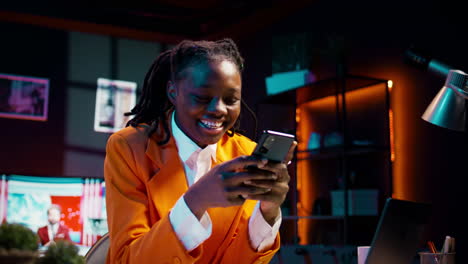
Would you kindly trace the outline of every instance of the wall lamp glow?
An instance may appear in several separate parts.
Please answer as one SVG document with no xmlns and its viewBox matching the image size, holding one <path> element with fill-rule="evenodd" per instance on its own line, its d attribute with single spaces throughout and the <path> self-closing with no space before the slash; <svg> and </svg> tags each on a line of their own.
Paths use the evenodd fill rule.
<svg viewBox="0 0 468 264">
<path fill-rule="evenodd" d="M 413 65 L 426 68 L 430 71 L 442 77 L 446 78 L 444 86 L 443 86 L 426 110 L 422 116 L 422 119 L 437 126 L 459 131 L 464 131 L 467 129 L 468 91 L 468 75 L 461 70 L 453 69 L 450 67 L 433 59 L 419 55 L 412 50 L 407 50 L 405 58 Z"/>
</svg>

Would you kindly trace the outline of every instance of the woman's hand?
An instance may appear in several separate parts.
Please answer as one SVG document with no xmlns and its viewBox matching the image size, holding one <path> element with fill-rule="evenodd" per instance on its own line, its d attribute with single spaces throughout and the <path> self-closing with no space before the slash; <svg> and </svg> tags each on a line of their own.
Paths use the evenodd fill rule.
<svg viewBox="0 0 468 264">
<path fill-rule="evenodd" d="M 253 166 L 260 168 L 266 166 L 267 160 L 262 160 L 253 156 L 241 156 L 232 160 L 225 162 L 214 167 L 194 184 L 189 189 L 184 196 L 185 202 L 195 216 L 200 219 L 203 214 L 208 208 L 217 207 L 227 207 L 241 204 L 245 201 L 244 197 L 248 197 L 258 195 L 265 194 L 273 190 L 269 187 L 257 186 L 244 184 L 244 182 L 254 181 L 265 181 L 274 182 L 280 174 L 276 174 L 271 170 L 251 170 L 245 168 Z"/>
<path fill-rule="evenodd" d="M 295 140 L 290 149 L 287 157 L 285 161 L 281 163 L 268 163 L 263 168 L 255 169 L 254 170 L 270 171 L 277 176 L 275 180 L 248 180 L 244 182 L 247 185 L 260 188 L 268 189 L 272 190 L 264 193 L 248 195 L 246 198 L 256 200 L 260 200 L 260 207 L 262 214 L 267 222 L 271 225 L 273 225 L 279 213 L 280 207 L 284 201 L 289 190 L 289 185 L 290 177 L 287 168 L 287 164 L 292 160 L 295 148 L 297 146 L 297 142 Z"/>
</svg>

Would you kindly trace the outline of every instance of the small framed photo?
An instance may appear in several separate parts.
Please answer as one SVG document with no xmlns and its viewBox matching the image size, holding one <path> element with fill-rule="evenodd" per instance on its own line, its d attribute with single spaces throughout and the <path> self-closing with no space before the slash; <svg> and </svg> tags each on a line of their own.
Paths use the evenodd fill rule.
<svg viewBox="0 0 468 264">
<path fill-rule="evenodd" d="M 111 80 L 103 78 L 98 78 L 97 84 L 96 105 L 95 113 L 94 130 L 97 132 L 113 133 L 125 127 L 131 116 L 125 116 L 124 114 L 130 111 L 136 104 L 136 93 L 137 83 L 133 82 L 117 80 Z"/>
<path fill-rule="evenodd" d="M 4 74 L 0 73 L 0 117 L 16 119 L 23 119 L 39 121 L 47 121 L 48 113 L 49 81 L 47 78 L 43 78 Z"/>
</svg>

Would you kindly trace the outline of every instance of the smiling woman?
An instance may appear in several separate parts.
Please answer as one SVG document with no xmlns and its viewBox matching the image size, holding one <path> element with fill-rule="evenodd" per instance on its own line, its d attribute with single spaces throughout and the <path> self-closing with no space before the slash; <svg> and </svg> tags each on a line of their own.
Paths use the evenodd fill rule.
<svg viewBox="0 0 468 264">
<path fill-rule="evenodd" d="M 239 117 L 241 105 L 241 79 L 240 74 L 232 62 L 225 60 L 200 63 L 195 67 L 191 67 L 187 69 L 189 78 L 170 82 L 168 89 L 168 95 L 169 99 L 176 109 L 175 116 L 176 122 L 185 134 L 192 139 L 199 146 L 203 148 L 208 145 L 217 143 L 226 131 L 231 128 Z"/>
<path fill-rule="evenodd" d="M 107 210 L 110 240 L 108 263 L 202 263 L 268 263 L 279 248 L 279 237 L 278 232 L 281 222 L 280 206 L 287 194 L 289 178 L 285 163 L 271 163 L 251 155 L 256 143 L 238 133 L 242 85 L 241 76 L 243 61 L 234 42 L 228 38 L 217 42 L 201 41 L 183 41 L 174 48 L 163 53 L 156 59 L 146 75 L 140 100 L 128 115 L 134 115 L 127 127 L 112 135 L 107 144 L 104 172 L 106 182 Z"/>
</svg>

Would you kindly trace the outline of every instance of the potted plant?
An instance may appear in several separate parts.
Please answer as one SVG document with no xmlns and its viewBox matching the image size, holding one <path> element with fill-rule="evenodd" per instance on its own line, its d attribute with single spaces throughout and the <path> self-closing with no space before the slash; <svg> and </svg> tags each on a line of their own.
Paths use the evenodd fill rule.
<svg viewBox="0 0 468 264">
<path fill-rule="evenodd" d="M 78 254 L 79 250 L 78 247 L 71 242 L 64 240 L 59 240 L 50 245 L 44 253 L 44 255 L 39 258 L 38 261 L 39 264 L 84 264 L 85 262 L 84 257 Z"/>
<path fill-rule="evenodd" d="M 30 229 L 20 224 L 12 223 L 8 223 L 4 222 L 0 227 L 0 263 L 5 264 L 30 264 L 34 263 L 38 257 L 38 236 Z"/>
</svg>

